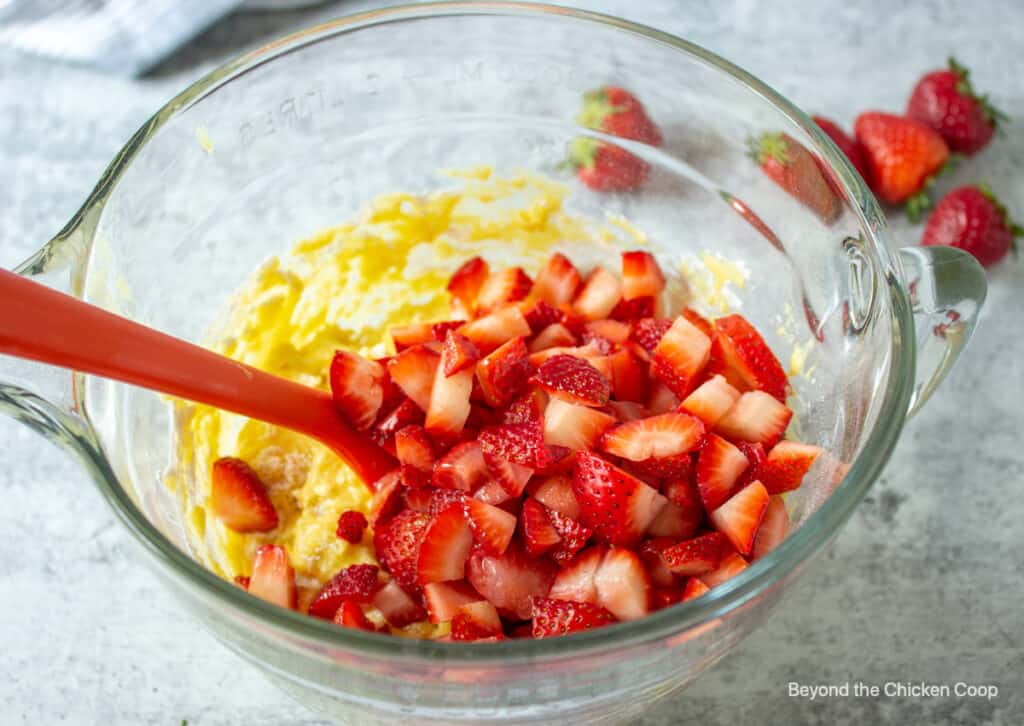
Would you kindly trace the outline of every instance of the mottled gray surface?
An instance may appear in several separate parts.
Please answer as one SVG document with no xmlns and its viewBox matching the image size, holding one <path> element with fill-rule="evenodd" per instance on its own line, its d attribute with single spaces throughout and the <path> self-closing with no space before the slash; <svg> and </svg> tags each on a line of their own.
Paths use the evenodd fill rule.
<svg viewBox="0 0 1024 726">
<path fill-rule="evenodd" d="M 1024 723 L 1024 608 L 1024 563 L 1018 546 L 1024 537 L 1024 449 L 1021 432 L 1024 379 L 1024 267 L 1010 262 L 991 273 L 990 304 L 973 346 L 936 399 L 908 427 L 886 473 L 827 556 L 821 558 L 770 622 L 682 695 L 656 707 L 641 721 L 646 726 L 705 724 Z M 175 609 L 149 571 L 140 566 L 129 538 L 71 460 L 20 426 L 0 420 L 0 489 L 7 504 L 0 509 L 0 722 L 9 723 L 140 724 L 319 724 Z M 953 52 L 974 69 L 975 82 L 1011 115 L 1024 120 L 1024 64 L 1018 54 L 1024 7 L 1018 4 L 920 2 L 893 14 L 892 3 L 792 2 L 767 10 L 750 1 L 689 3 L 609 0 L 579 4 L 658 26 L 709 47 L 753 72 L 808 109 L 824 109 L 847 125 L 862 107 L 900 109 L 915 77 Z M 0 265 L 12 266 L 51 235 L 76 208 L 120 144 L 163 100 L 226 56 L 313 20 L 373 5 L 350 1 L 311 11 L 233 16 L 144 80 L 129 83 L 0 52 Z M 838 683 L 857 680 L 995 683 L 1001 688 L 997 699 L 853 698 L 810 702 L 787 697 L 787 682 Z M 1024 218 L 1024 122 L 1018 120 L 996 143 L 951 180 L 986 177 L 1020 218 Z M 911 244 L 920 232 L 896 223 L 895 236 Z"/>
</svg>

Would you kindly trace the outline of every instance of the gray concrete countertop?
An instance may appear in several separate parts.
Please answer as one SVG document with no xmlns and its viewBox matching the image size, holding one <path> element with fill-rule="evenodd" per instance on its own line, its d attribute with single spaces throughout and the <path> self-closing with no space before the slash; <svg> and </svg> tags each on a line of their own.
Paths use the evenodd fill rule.
<svg viewBox="0 0 1024 726">
<path fill-rule="evenodd" d="M 1024 534 L 1024 262 L 1007 262 L 991 272 L 989 303 L 973 345 L 936 398 L 909 424 L 886 472 L 828 553 L 819 559 L 769 622 L 685 692 L 653 708 L 639 722 L 647 726 L 753 724 L 1018 724 L 1024 722 L 1024 560 L 1019 553 Z M 176 609 L 75 462 L 20 425 L 0 419 L 0 620 L 0 722 L 7 724 L 191 724 L 320 724 Z M 915 79 L 953 53 L 973 70 L 974 82 L 1015 120 L 992 146 L 943 183 L 987 178 L 1020 220 L 1024 214 L 1024 63 L 1019 54 L 1024 5 L 1013 2 L 789 2 L 767 7 L 741 0 L 710 2 L 579 0 L 576 4 L 660 27 L 712 49 L 759 76 L 809 111 L 821 110 L 848 126 L 859 109 L 901 109 Z M 46 240 L 70 217 L 121 144 L 165 99 L 226 57 L 314 20 L 360 10 L 377 3 L 344 2 L 303 11 L 239 14 L 229 18 L 140 81 L 120 80 L 0 51 L 0 265 L 11 267 Z M 802 699 L 787 694 L 789 681 L 807 684 L 867 682 L 987 683 L 1000 687 L 996 700 L 905 697 Z M 894 220 L 895 239 L 915 243 L 921 231 Z"/>
</svg>

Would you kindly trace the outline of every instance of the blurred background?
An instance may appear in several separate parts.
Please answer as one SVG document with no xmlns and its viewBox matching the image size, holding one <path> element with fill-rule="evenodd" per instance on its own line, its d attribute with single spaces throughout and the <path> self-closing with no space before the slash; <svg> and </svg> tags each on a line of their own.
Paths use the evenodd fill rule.
<svg viewBox="0 0 1024 726">
<path fill-rule="evenodd" d="M 1024 482 L 1020 411 L 1024 408 L 1024 267 L 1012 259 L 991 270 L 989 306 L 972 347 L 935 401 L 909 425 L 886 473 L 827 555 L 820 558 L 773 619 L 689 690 L 656 708 L 639 723 L 649 726 L 688 723 L 858 724 L 883 722 L 972 724 L 1024 722 L 1023 563 L 1017 548 L 1024 535 L 1024 505 L 1014 494 Z M 3 724 L 67 722 L 73 724 L 320 724 L 175 609 L 76 464 L 24 428 L 0 418 L 0 491 L 17 506 L 0 507 L 0 711 Z M 170 97 L 230 57 L 316 22 L 396 2 L 287 0 L 0 0 L 0 265 L 12 268 L 62 227 L 128 137 Z M 968 181 L 987 180 L 1018 220 L 1024 219 L 1024 63 L 1019 54 L 1024 5 L 1013 0 L 890 2 L 707 0 L 577 0 L 573 5 L 658 27 L 715 51 L 759 77 L 810 113 L 822 113 L 849 128 L 858 112 L 873 109 L 903 112 L 909 90 L 923 73 L 944 66 L 950 53 L 971 69 L 973 83 L 1012 118 L 996 142 L 939 184 L 943 190 Z M 998 700 L 840 699 L 810 703 L 787 696 L 787 683 L 841 683 L 855 680 L 997 683 Z M 901 245 L 916 243 L 922 230 L 894 216 L 893 237 Z M 956 455 L 936 457 L 935 451 L 956 447 Z"/>
</svg>

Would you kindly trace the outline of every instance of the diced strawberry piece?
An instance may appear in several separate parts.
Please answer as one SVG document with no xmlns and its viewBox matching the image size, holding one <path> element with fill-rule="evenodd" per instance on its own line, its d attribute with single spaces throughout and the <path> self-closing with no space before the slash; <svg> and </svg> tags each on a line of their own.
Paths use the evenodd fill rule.
<svg viewBox="0 0 1024 726">
<path fill-rule="evenodd" d="M 570 562 L 562 567 L 553 580 L 548 596 L 550 598 L 580 602 L 597 603 L 597 592 L 594 582 L 594 577 L 608 550 L 604 545 L 595 545 L 581 552 Z"/>
<path fill-rule="evenodd" d="M 546 509 L 542 504 L 531 498 L 527 498 L 523 503 L 519 519 L 519 526 L 527 553 L 534 557 L 540 557 L 561 542 L 561 538 L 553 525 Z"/>
<path fill-rule="evenodd" d="M 766 555 L 785 539 L 789 531 L 790 519 L 784 502 L 781 496 L 772 496 L 765 511 L 763 519 L 755 537 L 752 553 L 752 558 L 756 560 Z"/>
<path fill-rule="evenodd" d="M 684 413 L 667 413 L 619 425 L 604 434 L 601 441 L 602 450 L 616 456 L 633 461 L 642 461 L 650 458 L 661 459 L 687 453 L 698 447 L 704 439 L 705 431 L 704 426 L 699 419 Z"/>
<path fill-rule="evenodd" d="M 740 554 L 747 555 L 751 552 L 757 531 L 760 526 L 768 505 L 769 495 L 762 483 L 754 482 L 735 494 L 722 505 L 710 513 L 710 520 L 716 529 L 726 535 Z"/>
<path fill-rule="evenodd" d="M 335 353 L 330 366 L 329 377 L 333 398 L 338 409 L 357 430 L 366 430 L 374 423 L 383 403 L 383 390 L 384 368 L 378 363 L 347 351 L 340 350 Z"/>
<path fill-rule="evenodd" d="M 464 505 L 467 500 L 467 496 L 465 492 L 458 489 L 435 489 L 429 490 L 429 498 L 426 512 L 431 516 L 435 516 L 449 507 L 454 504 Z"/>
<path fill-rule="evenodd" d="M 622 298 L 609 315 L 610 319 L 617 321 L 630 322 L 646 318 L 650 318 L 654 316 L 658 306 L 657 301 L 653 296 L 645 296 L 627 300 Z"/>
<path fill-rule="evenodd" d="M 331 620 L 343 601 L 362 603 L 371 603 L 380 586 L 378 579 L 378 567 L 370 564 L 359 564 L 344 568 L 324 584 L 309 606 L 308 615 Z"/>
<path fill-rule="evenodd" d="M 744 454 L 748 461 L 749 465 L 745 472 L 737 484 L 737 488 L 742 488 L 756 480 L 759 480 L 762 467 L 767 457 L 764 446 L 759 443 L 752 443 L 741 441 L 735 443 L 737 447 Z"/>
<path fill-rule="evenodd" d="M 586 323 L 585 328 L 590 334 L 606 340 L 612 343 L 619 344 L 623 343 L 629 339 L 630 331 L 630 326 L 626 323 L 620 321 L 607 319 L 599 319 Z"/>
<path fill-rule="evenodd" d="M 467 499 L 465 503 L 465 513 L 475 540 L 487 551 L 493 554 L 500 555 L 504 553 L 508 546 L 515 531 L 517 517 L 497 507 L 476 499 Z"/>
<path fill-rule="evenodd" d="M 577 341 L 576 336 L 563 325 L 559 323 L 554 323 L 541 330 L 533 340 L 529 343 L 528 347 L 529 353 L 536 353 L 550 348 L 575 346 Z"/>
<path fill-rule="evenodd" d="M 537 501 L 543 504 L 549 509 L 572 519 L 579 519 L 579 505 L 572 490 L 572 478 L 564 475 L 553 475 L 530 485 L 531 494 Z"/>
<path fill-rule="evenodd" d="M 626 301 L 646 296 L 656 297 L 660 295 L 665 286 L 665 278 L 656 260 L 650 253 L 642 251 L 630 251 L 622 253 L 622 296 Z"/>
<path fill-rule="evenodd" d="M 642 404 L 630 401 L 619 401 L 613 400 L 609 402 L 608 407 L 619 421 L 624 423 L 647 417 L 651 414 Z"/>
<path fill-rule="evenodd" d="M 548 509 L 547 513 L 553 526 L 562 541 L 550 552 L 550 556 L 559 564 L 564 565 L 574 558 L 579 551 L 587 544 L 593 534 L 593 530 L 574 519 L 554 510 Z"/>
<path fill-rule="evenodd" d="M 759 443 L 768 448 L 772 447 L 782 436 L 792 416 L 792 411 L 770 395 L 762 391 L 750 391 L 742 394 L 733 406 L 719 419 L 714 429 L 723 436 L 731 440 Z"/>
<path fill-rule="evenodd" d="M 412 623 L 425 619 L 427 615 L 423 608 L 394 580 L 389 580 L 374 596 L 373 605 L 379 609 L 388 623 L 393 627 L 400 628 Z"/>
<path fill-rule="evenodd" d="M 543 435 L 545 443 L 556 446 L 563 446 L 576 451 L 593 449 L 602 433 L 615 424 L 614 417 L 596 409 L 553 398 L 545 410 Z"/>
<path fill-rule="evenodd" d="M 379 527 L 380 523 L 397 514 L 402 508 L 403 500 L 400 487 L 401 481 L 400 470 L 396 469 L 380 478 L 372 487 L 375 492 L 368 511 L 370 524 L 375 530 Z"/>
<path fill-rule="evenodd" d="M 685 508 L 670 501 L 664 507 L 648 528 L 647 533 L 655 537 L 670 537 L 676 540 L 693 537 L 696 533 L 703 519 L 703 512 L 699 509 Z"/>
<path fill-rule="evenodd" d="M 706 585 L 697 577 L 690 577 L 687 581 L 683 591 L 682 601 L 690 600 L 699 597 L 707 592 L 711 589 Z"/>
<path fill-rule="evenodd" d="M 416 403 L 402 395 L 402 401 L 375 424 L 371 434 L 375 441 L 382 446 L 389 446 L 390 450 L 394 452 L 394 444 L 392 437 L 401 429 L 408 425 L 415 424 L 422 424 L 424 419 L 424 411 Z"/>
<path fill-rule="evenodd" d="M 728 538 L 720 532 L 712 532 L 677 544 L 662 550 L 661 555 L 667 567 L 675 574 L 681 576 L 701 575 L 712 571 L 717 568 L 724 558 L 735 551 Z"/>
<path fill-rule="evenodd" d="M 580 452 L 577 456 L 573 480 L 573 491 L 580 506 L 582 522 L 594 530 L 596 538 L 610 544 L 626 547 L 635 545 L 666 502 L 665 498 L 649 486 L 597 456 L 588 452 Z"/>
<path fill-rule="evenodd" d="M 612 388 L 614 397 L 620 401 L 630 401 L 640 403 L 645 402 L 648 394 L 647 366 L 640 361 L 630 350 L 623 348 L 610 355 Z"/>
<path fill-rule="evenodd" d="M 556 253 L 548 259 L 545 265 L 537 274 L 532 293 L 537 297 L 554 306 L 562 305 L 572 301 L 581 282 L 581 276 L 573 264 L 562 253 Z"/>
<path fill-rule="evenodd" d="M 502 556 L 490 555 L 481 550 L 473 551 L 467 563 L 467 578 L 474 588 L 503 613 L 512 618 L 522 620 L 531 616 L 531 599 L 535 596 L 546 596 L 555 575 L 555 565 L 544 558 L 536 559 L 529 556 L 517 543 L 513 542 Z"/>
<path fill-rule="evenodd" d="M 556 355 L 543 363 L 531 380 L 542 387 L 554 396 L 561 398 L 569 402 L 589 406 L 604 406 L 610 397 L 610 381 L 592 365 L 586 361 L 570 355 Z"/>
<path fill-rule="evenodd" d="M 679 540 L 664 536 L 644 541 L 639 548 L 638 553 L 647 571 L 653 587 L 669 587 L 675 585 L 677 581 L 676 576 L 669 570 L 661 556 L 661 551 L 674 544 Z"/>
<path fill-rule="evenodd" d="M 428 411 L 433 383 L 440 363 L 440 355 L 422 344 L 405 349 L 388 361 L 388 372 L 392 379 L 412 401 L 424 411 Z"/>
<path fill-rule="evenodd" d="M 481 356 L 474 343 L 464 336 L 453 330 L 449 330 L 444 340 L 442 356 L 444 374 L 449 377 L 476 364 Z"/>
<path fill-rule="evenodd" d="M 346 510 L 340 515 L 337 523 L 336 532 L 337 537 L 353 544 L 357 544 L 361 541 L 366 528 L 368 524 L 367 518 L 363 512 L 356 510 Z"/>
<path fill-rule="evenodd" d="M 560 324 L 564 317 L 564 312 L 550 305 L 542 299 L 532 301 L 528 300 L 520 303 L 525 318 L 531 329 L 532 333 L 537 334 L 554 324 Z"/>
<path fill-rule="evenodd" d="M 515 337 L 502 345 L 481 360 L 476 367 L 476 374 L 486 403 L 493 408 L 500 408 L 514 399 L 523 391 L 533 370 L 523 337 Z"/>
<path fill-rule="evenodd" d="M 707 319 L 691 308 L 685 307 L 681 314 L 690 322 L 702 332 L 710 338 L 713 338 L 713 326 Z"/>
<path fill-rule="evenodd" d="M 416 425 L 410 425 L 397 432 L 395 438 L 396 455 L 401 465 L 428 472 L 432 469 L 435 458 L 432 443 L 423 427 Z"/>
<path fill-rule="evenodd" d="M 410 487 L 407 485 L 402 488 L 402 497 L 405 503 L 405 507 L 414 511 L 424 513 L 431 514 L 430 507 L 434 492 L 454 492 L 460 494 L 465 494 L 457 490 L 439 489 L 432 489 L 417 482 L 416 486 Z"/>
<path fill-rule="evenodd" d="M 615 548 L 609 550 L 594 576 L 594 582 L 597 593 L 597 603 L 607 609 L 620 620 L 631 620 L 641 617 L 650 611 L 650 580 L 641 560 L 635 552 L 627 549 Z"/>
<path fill-rule="evenodd" d="M 531 329 L 521 310 L 515 306 L 508 306 L 490 314 L 467 323 L 461 327 L 458 331 L 474 343 L 482 354 L 486 355 L 504 343 L 516 337 L 531 335 Z"/>
<path fill-rule="evenodd" d="M 374 534 L 374 544 L 377 558 L 385 569 L 389 571 L 394 579 L 405 588 L 414 589 L 417 584 L 417 561 L 423 536 L 432 521 L 428 515 L 410 510 L 406 510 L 377 525 Z"/>
<path fill-rule="evenodd" d="M 433 326 L 431 323 L 414 323 L 405 325 L 391 327 L 389 332 L 393 342 L 396 352 L 400 352 L 405 349 L 412 346 L 429 343 L 434 341 Z"/>
<path fill-rule="evenodd" d="M 476 302 L 479 291 L 490 274 L 488 263 L 479 257 L 473 257 L 458 268 L 449 281 L 447 288 L 452 297 L 459 301 L 461 305 L 467 312 L 472 313 L 476 310 Z"/>
<path fill-rule="evenodd" d="M 519 267 L 509 267 L 491 273 L 480 288 L 477 297 L 477 310 L 481 313 L 486 314 L 506 304 L 524 299 L 529 293 L 533 285 L 533 280 Z"/>
<path fill-rule="evenodd" d="M 520 497 L 533 473 L 533 469 L 490 454 L 485 450 L 483 456 L 488 470 L 496 482 L 512 497 Z"/>
<path fill-rule="evenodd" d="M 711 348 L 711 340 L 684 317 L 680 316 L 673 323 L 671 328 L 664 334 L 653 352 L 652 374 L 660 380 L 681 398 L 687 396 L 693 388 L 697 378 L 708 362 Z"/>
<path fill-rule="evenodd" d="M 734 445 L 714 434 L 709 434 L 698 456 L 696 470 L 696 481 L 705 509 L 711 513 L 720 506 L 729 498 L 749 464 L 745 455 Z"/>
<path fill-rule="evenodd" d="M 691 454 L 687 453 L 683 453 L 661 458 L 652 457 L 641 461 L 631 461 L 626 459 L 621 462 L 625 469 L 645 481 L 654 480 L 688 478 L 691 474 L 693 466 Z"/>
<path fill-rule="evenodd" d="M 560 355 L 569 355 L 589 362 L 596 367 L 598 359 L 606 357 L 597 341 L 592 340 L 582 346 L 560 347 L 553 347 L 532 353 L 529 357 L 531 364 L 538 367 L 553 357 Z"/>
<path fill-rule="evenodd" d="M 417 576 L 420 586 L 432 582 L 460 580 L 465 576 L 464 567 L 472 545 L 473 537 L 462 506 L 456 504 L 451 506 L 434 517 L 424 533 L 417 560 Z"/>
<path fill-rule="evenodd" d="M 698 417 L 709 427 L 714 426 L 721 417 L 733 406 L 740 396 L 740 392 L 728 383 L 722 375 L 716 375 L 703 383 L 688 396 L 681 404 L 681 409 L 686 411 Z"/>
<path fill-rule="evenodd" d="M 509 424 L 487 427 L 480 432 L 478 439 L 484 454 L 535 469 L 546 464 L 547 451 L 544 447 L 544 437 L 540 421 L 529 423 Z"/>
<path fill-rule="evenodd" d="M 469 441 L 457 445 L 438 460 L 434 467 L 432 479 L 434 486 L 441 488 L 459 489 L 465 491 L 472 491 L 487 481 L 490 477 L 479 442 Z"/>
<path fill-rule="evenodd" d="M 544 476 L 570 474 L 574 465 L 575 457 L 575 452 L 567 447 L 558 445 L 551 445 L 545 444 L 545 455 L 546 465 L 535 470 L 535 475 Z"/>
<path fill-rule="evenodd" d="M 748 563 L 742 556 L 735 552 L 732 552 L 724 558 L 718 567 L 713 571 L 700 576 L 700 580 L 709 588 L 713 588 L 738 574 L 748 567 Z"/>
<path fill-rule="evenodd" d="M 735 314 L 716 319 L 714 323 L 714 357 L 745 384 L 742 388 L 748 389 L 763 390 L 784 403 L 786 398 L 787 378 L 782 366 L 756 329 L 742 316 Z"/>
<path fill-rule="evenodd" d="M 460 607 L 468 604 L 485 600 L 467 581 L 454 581 L 452 582 L 436 582 L 425 585 L 423 591 L 430 622 L 435 623 L 450 622 Z"/>
<path fill-rule="evenodd" d="M 216 517 L 227 527 L 241 533 L 270 531 L 278 525 L 278 516 L 264 485 L 254 470 L 245 462 L 238 458 L 224 457 L 213 462 L 211 473 L 211 486 L 208 505 Z"/>
<path fill-rule="evenodd" d="M 673 320 L 654 318 L 641 318 L 631 325 L 631 339 L 648 351 L 653 353 L 665 333 L 672 327 Z"/>
<path fill-rule="evenodd" d="M 456 331 L 465 324 L 466 320 L 452 320 L 448 321 L 444 321 L 431 324 L 431 331 L 434 342 L 443 344 L 447 337 L 447 334 L 451 331 Z"/>
<path fill-rule="evenodd" d="M 604 268 L 598 267 L 591 272 L 573 303 L 573 310 L 586 320 L 595 320 L 608 317 L 611 312 L 622 297 L 622 289 L 620 281 L 615 275 Z"/>
<path fill-rule="evenodd" d="M 395 384 L 387 370 L 388 364 L 393 356 L 386 356 L 375 360 L 381 367 L 383 374 L 381 381 L 382 393 L 382 403 L 378 417 L 378 422 L 384 417 L 385 413 L 393 410 L 406 399 L 406 396 L 400 387 Z"/>
<path fill-rule="evenodd" d="M 495 607 L 485 600 L 459 606 L 451 620 L 451 636 L 453 641 L 472 641 L 496 637 L 500 638 L 504 637 L 500 617 Z"/>
<path fill-rule="evenodd" d="M 652 381 L 648 398 L 646 403 L 646 407 L 652 415 L 663 414 L 677 410 L 681 400 L 665 384 L 658 381 Z"/>
<path fill-rule="evenodd" d="M 250 594 L 284 608 L 295 609 L 297 605 L 297 594 L 294 570 L 290 564 L 286 550 L 282 546 L 266 544 L 261 546 L 256 550 L 248 590 Z"/>
<path fill-rule="evenodd" d="M 690 509 L 702 514 L 704 507 L 696 483 L 689 478 L 666 480 L 662 488 L 662 492 L 670 502 L 678 505 L 686 509 Z"/>
<path fill-rule="evenodd" d="M 446 375 L 445 369 L 450 367 L 452 352 L 447 346 L 441 356 L 441 362 L 435 374 L 424 426 L 430 435 L 446 441 L 451 441 L 458 437 L 464 427 L 470 411 L 470 397 L 473 385 L 473 369 L 465 369 L 451 375 Z"/>
<path fill-rule="evenodd" d="M 588 602 L 579 602 L 541 597 L 535 597 L 533 601 L 532 622 L 532 634 L 535 639 L 565 635 L 604 626 L 616 622 L 615 616 L 605 608 Z"/>
<path fill-rule="evenodd" d="M 810 467 L 822 452 L 822 449 L 816 446 L 793 441 L 784 441 L 776 444 L 769 452 L 765 461 L 760 469 L 759 476 L 769 494 L 780 494 L 798 488 Z"/>
<path fill-rule="evenodd" d="M 501 424 L 527 424 L 541 425 L 545 410 L 548 404 L 548 395 L 539 388 L 531 388 L 524 394 L 507 406 L 500 416 Z"/>
<path fill-rule="evenodd" d="M 250 577 L 244 576 L 239 575 L 234 577 L 234 583 L 242 589 L 247 591 L 250 583 Z"/>
<path fill-rule="evenodd" d="M 672 584 L 674 585 L 661 587 L 653 587 L 651 593 L 651 607 L 652 611 L 663 609 L 676 604 L 682 601 L 684 591 L 683 587 L 677 584 Z"/>
<path fill-rule="evenodd" d="M 493 506 L 503 505 L 513 498 L 501 483 L 495 479 L 491 479 L 474 492 L 473 498 Z"/>
<path fill-rule="evenodd" d="M 341 603 L 331 617 L 335 623 L 341 626 L 375 632 L 376 628 L 372 622 L 367 618 L 361 606 L 354 602 L 346 601 Z"/>
</svg>

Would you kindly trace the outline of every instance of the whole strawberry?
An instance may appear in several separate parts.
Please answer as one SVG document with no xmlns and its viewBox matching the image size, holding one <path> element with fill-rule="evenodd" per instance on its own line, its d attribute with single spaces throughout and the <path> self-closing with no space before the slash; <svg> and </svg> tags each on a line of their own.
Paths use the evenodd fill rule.
<svg viewBox="0 0 1024 726">
<path fill-rule="evenodd" d="M 847 135 L 841 127 L 830 119 L 814 115 L 813 120 L 831 139 L 857 170 L 863 179 L 868 180 L 868 169 L 862 148 L 856 140 Z"/>
<path fill-rule="evenodd" d="M 579 138 L 571 144 L 568 162 L 577 172 L 578 178 L 587 186 L 598 191 L 625 191 L 637 188 L 645 182 L 650 172 L 650 165 L 640 158 L 617 146 L 587 138 Z M 628 91 L 618 87 L 606 86 L 585 94 L 583 108 L 576 120 L 580 125 L 622 138 L 659 146 L 662 142 L 661 132 L 649 117 L 640 101 Z"/>
<path fill-rule="evenodd" d="M 930 127 L 918 121 L 882 112 L 865 112 L 856 119 L 854 127 L 856 138 L 863 148 L 869 172 L 867 179 L 876 195 L 883 201 L 892 204 L 906 204 L 908 216 L 916 221 L 922 211 L 930 206 L 930 201 L 924 189 L 931 182 L 931 177 L 943 169 L 949 157 L 949 149 L 942 137 Z"/>
<path fill-rule="evenodd" d="M 968 70 L 950 58 L 948 69 L 935 71 L 927 74 L 915 85 L 909 100 L 906 115 L 928 125 L 941 135 L 951 150 L 965 154 L 974 154 L 989 143 L 1000 121 L 1006 120 L 1006 116 L 992 106 L 985 95 L 977 95 L 970 84 Z"/>
<path fill-rule="evenodd" d="M 618 87 L 606 86 L 584 94 L 584 107 L 576 119 L 580 125 L 623 138 L 639 141 L 654 146 L 660 146 L 662 142 L 661 132 L 650 118 L 641 102 L 630 92 Z"/>
<path fill-rule="evenodd" d="M 814 212 L 826 223 L 830 223 L 837 218 L 841 210 L 839 200 L 823 173 L 816 157 L 800 144 L 783 132 L 764 134 L 748 142 L 751 157 L 760 165 L 765 174 L 788 193 Z"/>
<path fill-rule="evenodd" d="M 572 143 L 570 157 L 570 162 L 576 169 L 578 178 L 588 187 L 597 191 L 625 191 L 639 188 L 646 180 L 650 171 L 650 166 L 647 162 L 617 146 L 591 139 L 581 138 Z"/>
<path fill-rule="evenodd" d="M 1024 233 L 1023 229 L 1010 220 L 1005 209 L 985 185 L 961 187 L 953 190 L 943 197 L 930 216 L 921 240 L 922 245 L 943 245 L 957 247 L 971 253 L 982 265 L 988 267 L 1000 261 L 1012 247 L 1015 251 L 1015 238 Z"/>
</svg>

